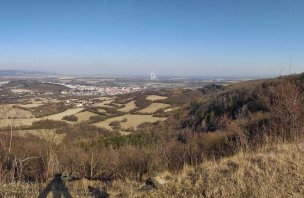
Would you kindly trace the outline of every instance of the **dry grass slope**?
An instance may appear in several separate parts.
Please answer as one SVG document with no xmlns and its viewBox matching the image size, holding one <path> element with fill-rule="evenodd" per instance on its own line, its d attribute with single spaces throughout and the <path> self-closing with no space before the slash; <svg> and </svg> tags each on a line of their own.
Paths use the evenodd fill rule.
<svg viewBox="0 0 304 198">
<path fill-rule="evenodd" d="M 151 115 L 139 115 L 131 114 L 128 114 L 124 115 L 111 118 L 108 119 L 94 124 L 94 126 L 109 129 L 107 130 L 112 130 L 112 128 L 110 125 L 110 123 L 115 121 L 119 121 L 121 125 L 121 128 L 124 129 L 132 128 L 137 129 L 138 126 L 144 123 L 153 123 L 159 121 L 163 121 L 167 119 L 165 118 L 154 117 Z M 126 120 L 125 122 L 121 122 L 124 120 Z"/>
<path fill-rule="evenodd" d="M 169 98 L 165 96 L 152 95 L 150 95 L 145 98 L 148 100 L 154 101 L 159 100 L 163 100 Z"/>
<path fill-rule="evenodd" d="M 83 111 L 85 112 L 80 112 L 74 115 L 78 118 L 77 122 L 79 123 L 82 122 L 87 121 L 89 120 L 91 116 L 95 116 L 99 115 L 88 111 Z"/>
<path fill-rule="evenodd" d="M 44 117 L 44 119 L 57 120 L 63 120 L 61 119 L 65 116 L 68 116 L 76 114 L 83 110 L 83 108 L 77 108 L 73 109 L 69 109 L 63 112 L 59 113 Z"/>
<path fill-rule="evenodd" d="M 165 109 L 171 107 L 171 105 L 162 103 L 153 103 L 151 104 L 147 107 L 138 111 L 140 113 L 145 113 L 152 114 L 161 109 Z"/>
<path fill-rule="evenodd" d="M 34 117 L 32 113 L 29 111 L 25 110 L 15 107 L 12 105 L 0 105 L 0 119 L 8 119 L 10 117 L 23 119 L 32 118 Z"/>
<path fill-rule="evenodd" d="M 120 111 L 128 113 L 129 112 L 132 110 L 134 110 L 136 107 L 135 101 L 133 100 L 129 102 L 125 104 L 126 105 L 122 108 L 118 109 Z"/>
<path fill-rule="evenodd" d="M 176 174 L 164 173 L 169 178 L 168 183 L 164 184 L 161 188 L 153 190 L 149 192 L 139 192 L 138 189 L 142 184 L 134 181 L 126 180 L 116 180 L 108 190 L 112 197 L 148 197 L 152 198 L 169 197 L 234 197 L 263 197 L 267 198 L 294 197 L 303 197 L 304 191 L 304 143 L 296 145 L 294 144 L 282 144 L 275 146 L 262 149 L 258 152 L 246 153 L 242 152 L 231 157 L 224 158 L 218 162 L 214 161 L 209 161 L 195 167 L 186 166 L 180 173 Z M 29 185 L 28 183 L 22 184 L 9 183 L 11 184 L 0 185 L 0 194 L 13 196 L 17 194 L 23 197 L 37 197 L 39 189 L 43 188 L 44 184 Z M 80 181 L 70 182 L 66 183 L 69 191 L 75 197 L 90 197 L 86 192 L 87 183 L 84 185 L 82 180 Z M 89 185 L 100 188 L 104 185 L 100 181 L 90 181 Z"/>
<path fill-rule="evenodd" d="M 304 143 L 298 145 L 290 144 L 283 144 L 271 149 L 269 148 L 256 153 L 240 153 L 234 156 L 220 160 L 219 162 L 207 162 L 197 167 L 185 167 L 184 170 L 163 188 L 147 194 L 140 194 L 136 197 L 303 197 L 304 193 Z"/>
</svg>

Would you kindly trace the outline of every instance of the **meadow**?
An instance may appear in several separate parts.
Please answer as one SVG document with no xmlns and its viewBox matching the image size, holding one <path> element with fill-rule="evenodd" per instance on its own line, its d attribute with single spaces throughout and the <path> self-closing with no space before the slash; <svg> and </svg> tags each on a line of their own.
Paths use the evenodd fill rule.
<svg viewBox="0 0 304 198">
<path fill-rule="evenodd" d="M 113 122 L 118 122 L 120 126 L 115 128 L 116 131 L 121 132 L 121 134 L 128 134 L 131 132 L 136 131 L 139 126 L 145 123 L 153 123 L 166 120 L 166 117 L 158 117 L 153 114 L 159 110 L 168 108 L 172 105 L 157 102 L 151 104 L 141 109 L 136 105 L 136 101 L 133 99 L 126 103 L 120 103 L 116 101 L 118 97 L 97 97 L 90 100 L 95 101 L 94 106 L 95 110 L 93 111 L 89 108 L 83 108 L 71 107 L 63 111 L 59 109 L 58 112 L 50 115 L 40 117 L 36 117 L 32 112 L 44 111 L 43 106 L 47 104 L 49 106 L 64 102 L 57 99 L 32 99 L 30 104 L 19 104 L 1 105 L 0 109 L 2 112 L 0 122 L 0 128 L 4 128 L 12 126 L 15 128 L 30 127 L 35 122 L 46 120 L 63 121 L 69 124 L 84 123 L 89 123 L 93 126 L 113 131 L 114 127 L 109 125 Z M 148 95 L 146 96 L 141 96 L 146 100 L 162 100 L 169 97 L 154 95 Z M 72 116 L 75 116 L 75 121 L 68 119 Z M 92 118 L 96 118 L 95 122 Z M 120 112 L 118 115 L 116 111 Z M 30 134 L 36 134 L 35 132 Z"/>
</svg>

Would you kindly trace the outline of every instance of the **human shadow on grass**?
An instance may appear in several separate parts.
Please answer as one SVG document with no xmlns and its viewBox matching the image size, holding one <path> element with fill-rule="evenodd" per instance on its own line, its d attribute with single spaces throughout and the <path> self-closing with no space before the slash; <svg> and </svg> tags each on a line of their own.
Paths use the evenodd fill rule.
<svg viewBox="0 0 304 198">
<path fill-rule="evenodd" d="M 72 197 L 64 183 L 61 177 L 61 174 L 55 174 L 53 179 L 46 187 L 43 191 L 41 191 L 38 197 L 39 198 L 46 198 L 51 191 L 53 194 L 53 198 L 62 198 L 60 197 L 68 198 L 72 198 Z"/>
</svg>

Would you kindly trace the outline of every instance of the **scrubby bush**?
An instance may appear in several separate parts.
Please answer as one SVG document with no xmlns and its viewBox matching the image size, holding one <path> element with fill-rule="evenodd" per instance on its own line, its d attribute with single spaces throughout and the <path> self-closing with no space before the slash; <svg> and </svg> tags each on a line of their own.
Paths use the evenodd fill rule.
<svg viewBox="0 0 304 198">
<path fill-rule="evenodd" d="M 268 95 L 261 95 L 260 98 L 261 103 L 264 105 L 269 113 L 269 118 L 268 125 L 269 129 L 267 130 L 268 136 L 271 136 L 273 138 L 281 138 L 284 140 L 296 140 L 303 135 L 304 119 L 304 93 L 302 88 L 298 85 L 292 82 L 285 80 L 281 80 L 279 83 L 268 87 Z"/>
<path fill-rule="evenodd" d="M 120 129 L 121 127 L 120 121 L 114 121 L 112 122 L 108 125 L 113 127 L 113 129 Z"/>
<path fill-rule="evenodd" d="M 63 121 L 58 121 L 50 120 L 46 119 L 48 120 L 43 120 L 35 121 L 33 122 L 31 128 L 34 129 L 54 129 L 58 128 L 67 127 L 68 125 L 67 123 Z"/>
<path fill-rule="evenodd" d="M 78 121 L 78 117 L 74 115 L 67 115 L 62 118 L 62 119 L 67 121 L 76 122 Z"/>
<path fill-rule="evenodd" d="M 42 181 L 45 177 L 46 170 L 47 152 L 42 141 L 38 138 L 30 135 L 23 137 L 18 136 L 14 136 L 12 145 L 9 145 L 9 137 L 6 135 L 1 135 L 1 140 L 4 140 L 1 145 L 0 150 L 0 169 L 1 179 L 8 182 L 23 181 Z"/>
<path fill-rule="evenodd" d="M 105 120 L 105 116 L 97 115 L 93 115 L 92 117 L 91 115 L 88 121 L 90 123 L 95 123 Z"/>
</svg>

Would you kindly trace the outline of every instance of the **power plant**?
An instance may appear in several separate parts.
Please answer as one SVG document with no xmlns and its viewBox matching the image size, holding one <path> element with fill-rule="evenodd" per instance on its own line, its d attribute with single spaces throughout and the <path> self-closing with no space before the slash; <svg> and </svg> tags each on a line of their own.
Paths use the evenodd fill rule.
<svg viewBox="0 0 304 198">
<path fill-rule="evenodd" d="M 154 72 L 153 71 L 150 75 L 150 80 L 157 80 L 157 78 Z"/>
</svg>

